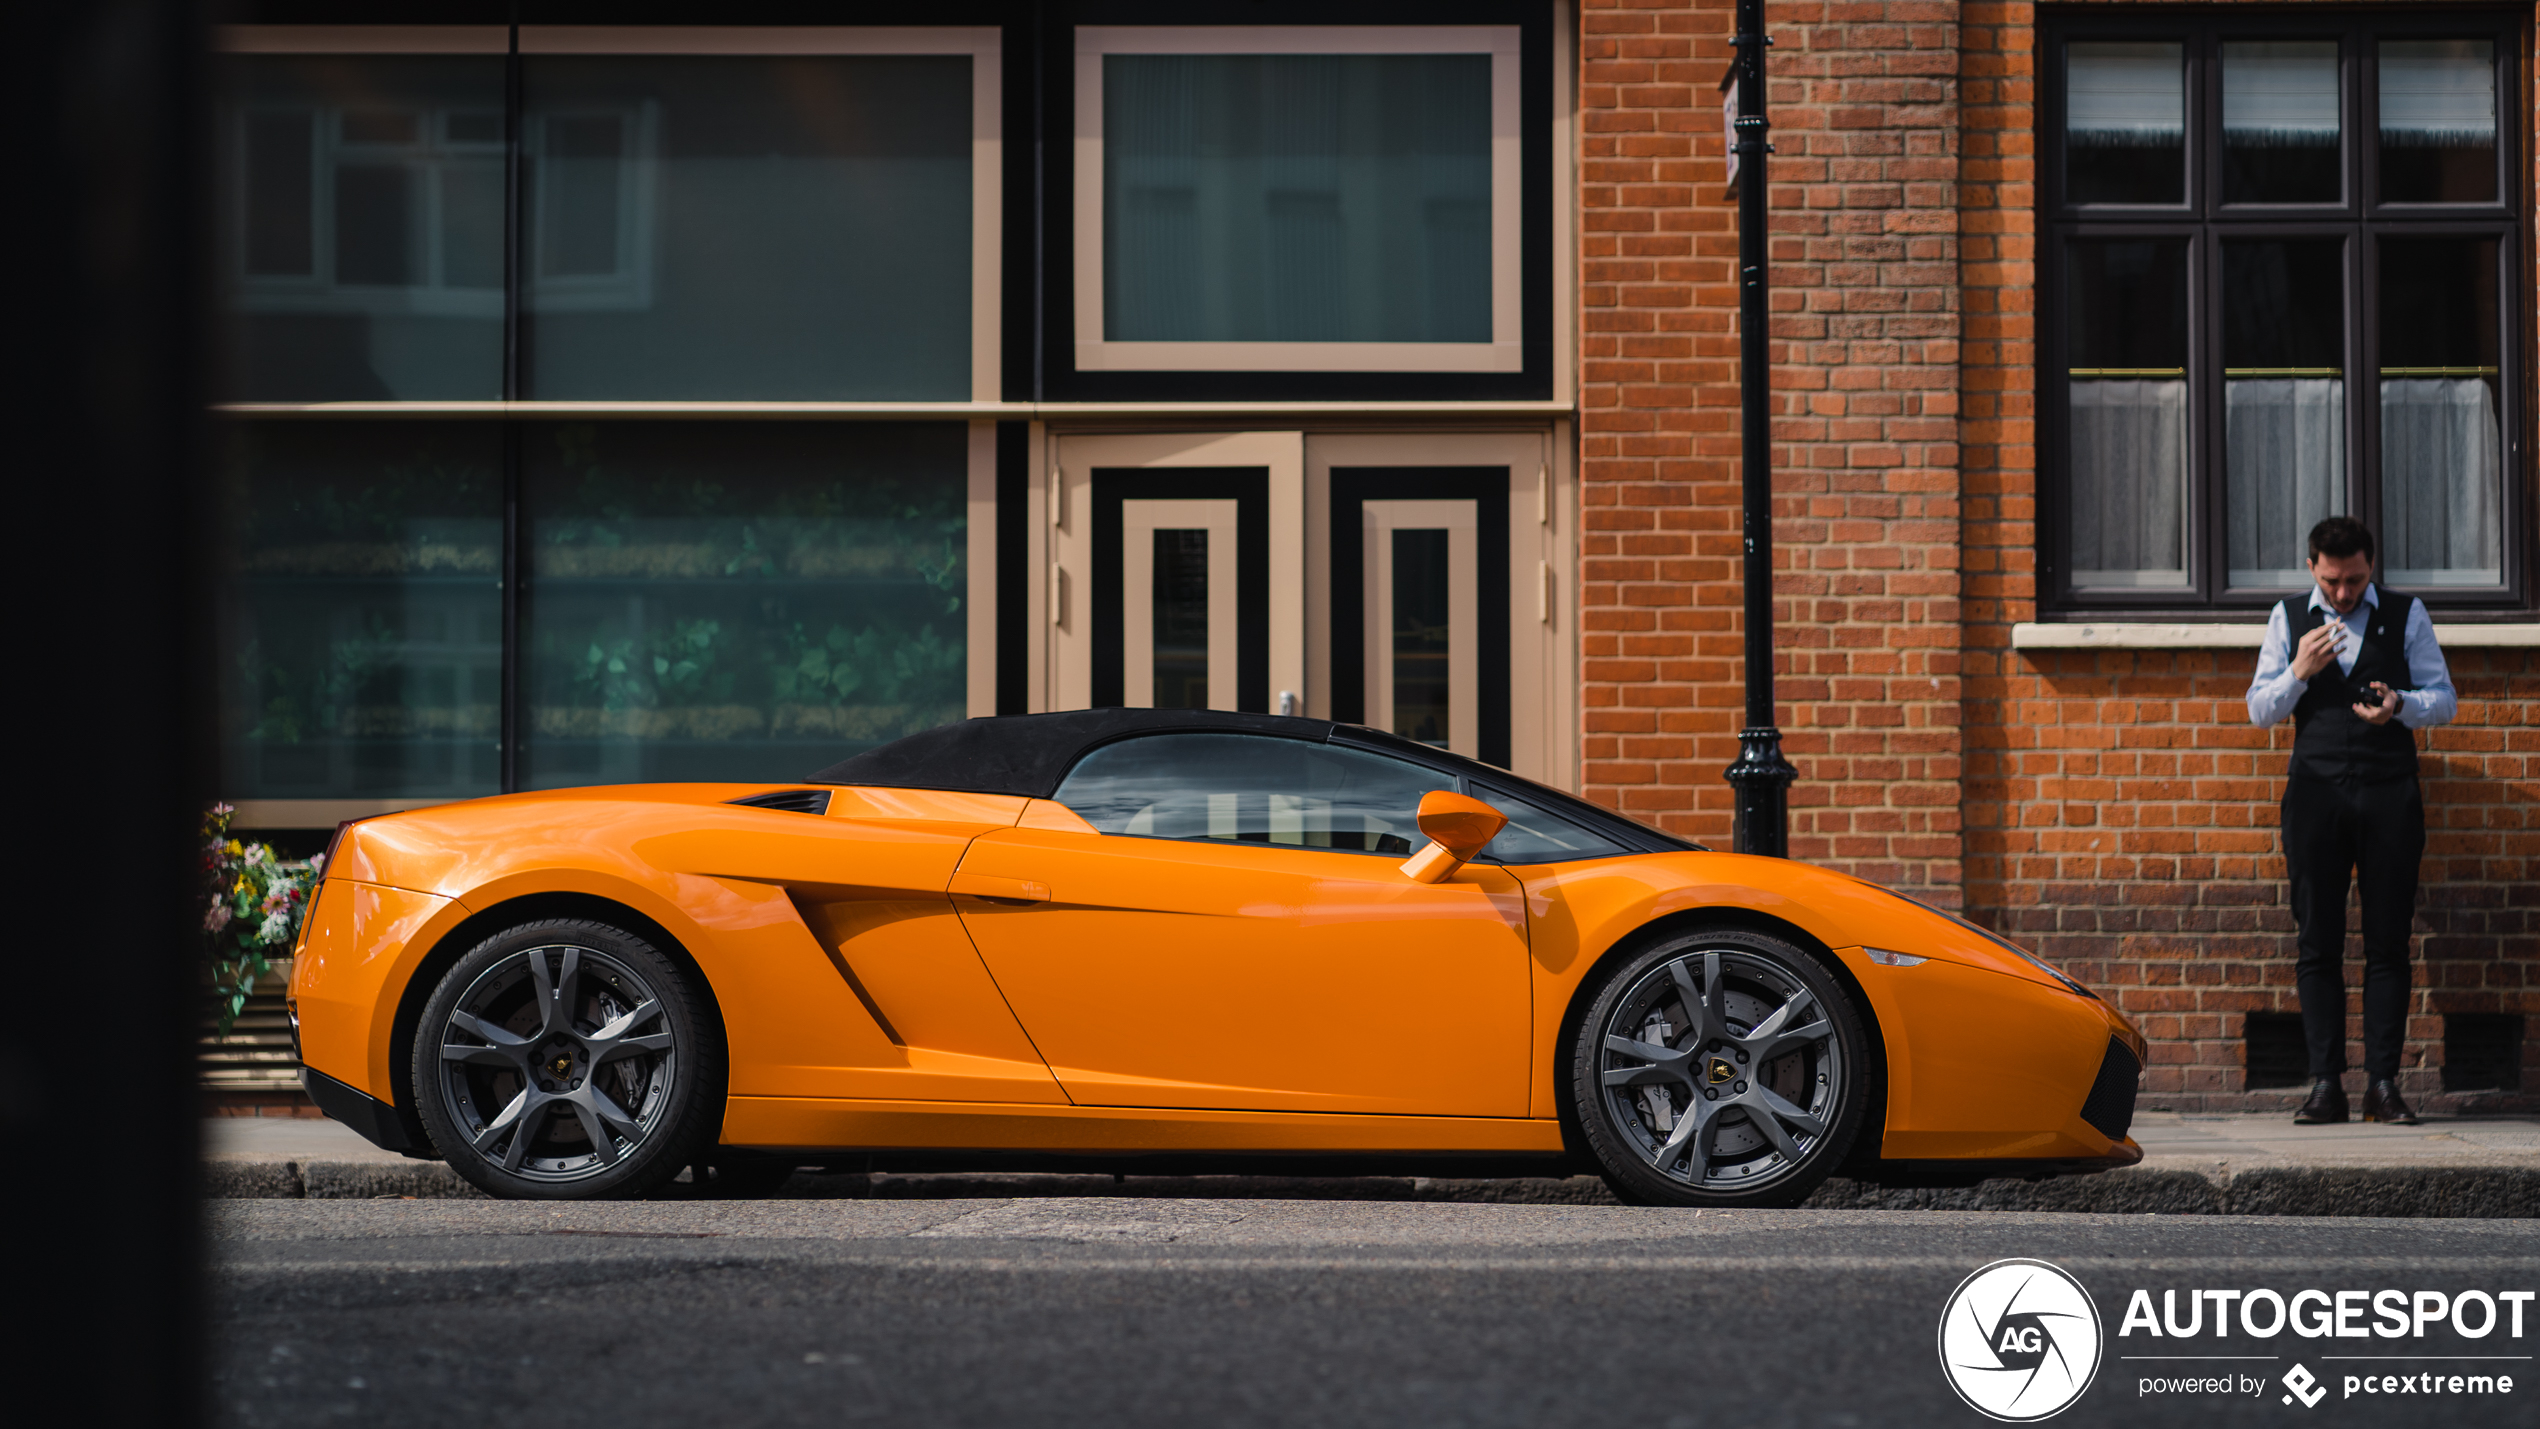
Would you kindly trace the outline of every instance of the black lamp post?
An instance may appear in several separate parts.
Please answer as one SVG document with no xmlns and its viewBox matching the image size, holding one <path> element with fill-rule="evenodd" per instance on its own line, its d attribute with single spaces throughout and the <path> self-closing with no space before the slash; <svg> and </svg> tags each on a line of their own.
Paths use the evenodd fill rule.
<svg viewBox="0 0 2540 1429">
<path fill-rule="evenodd" d="M 1734 80 L 1736 85 L 1735 156 L 1739 206 L 1739 241 L 1746 714 L 1738 759 L 1724 773 L 1735 792 L 1734 848 L 1739 852 L 1786 858 L 1788 850 L 1788 789 L 1797 772 L 1782 754 L 1773 686 L 1771 465 L 1768 332 L 1767 135 L 1765 53 L 1771 42 L 1763 33 L 1762 0 L 1737 0 Z"/>
</svg>

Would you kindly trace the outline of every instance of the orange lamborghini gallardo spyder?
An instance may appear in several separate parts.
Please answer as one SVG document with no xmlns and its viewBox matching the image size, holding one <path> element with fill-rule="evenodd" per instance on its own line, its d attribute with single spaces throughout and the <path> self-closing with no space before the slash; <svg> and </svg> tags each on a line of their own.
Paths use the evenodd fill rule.
<svg viewBox="0 0 2540 1429">
<path fill-rule="evenodd" d="M 885 1168 L 1420 1169 L 1507 1174 L 1593 1168 L 1628 1202 L 1702 1206 L 1788 1205 L 1836 1171 L 1895 1183 L 2112 1167 L 2140 1158 L 2128 1132 L 2144 1043 L 2124 1016 L 2005 939 L 1869 883 L 1797 863 L 1708 851 L 1502 771 L 1366 728 L 1250 714 L 1116 709 L 970 720 L 868 750 L 796 784 L 597 787 L 491 798 L 362 820 L 338 832 L 289 989 L 305 1084 L 319 1106 L 384 1147 L 438 1158 L 495 1196 L 563 1198 L 645 1195 L 687 1172 L 742 1193 L 806 1165 Z"/>
</svg>

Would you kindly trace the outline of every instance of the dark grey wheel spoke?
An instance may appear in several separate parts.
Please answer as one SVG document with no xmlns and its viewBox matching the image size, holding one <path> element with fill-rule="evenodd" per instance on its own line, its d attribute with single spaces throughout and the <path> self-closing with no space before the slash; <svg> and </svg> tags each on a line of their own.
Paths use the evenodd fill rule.
<svg viewBox="0 0 2540 1429">
<path fill-rule="evenodd" d="M 1683 1061 L 1681 1055 L 1666 1047 L 1622 1036 L 1609 1034 L 1606 1039 L 1606 1050 L 1661 1065 L 1671 1065 Z"/>
<path fill-rule="evenodd" d="M 597 1038 L 587 1039 L 591 1048 L 590 1063 L 595 1068 L 604 1062 L 640 1052 L 657 1053 L 669 1051 L 673 1044 L 672 1036 L 666 1033 L 627 1037 L 604 1043 Z"/>
<path fill-rule="evenodd" d="M 1811 1004 L 1812 998 L 1803 991 L 1785 1001 L 1751 1029 L 1742 1040 L 1750 1045 L 1768 1042 L 1780 1035 L 1783 1027 Z"/>
<path fill-rule="evenodd" d="M 639 1122 L 619 1106 L 617 1102 L 595 1084 L 586 1083 L 583 1093 L 584 1102 L 611 1128 L 624 1136 L 631 1142 L 641 1136 L 642 1130 Z"/>
<path fill-rule="evenodd" d="M 1799 1148 L 1775 1113 L 1761 1104 L 1762 1098 L 1750 1098 L 1740 1103 L 1749 1124 L 1770 1141 L 1776 1150 L 1789 1160 L 1796 1161 L 1800 1154 Z"/>
<path fill-rule="evenodd" d="M 621 1015 L 590 1035 L 591 1041 L 614 1041 L 625 1038 L 631 1030 L 659 1013 L 661 1007 L 657 1001 L 648 1000 L 632 1010 Z"/>
<path fill-rule="evenodd" d="M 1832 1025 L 1822 1019 L 1800 1027 L 1781 1032 L 1768 1038 L 1760 1037 L 1749 1039 L 1749 1045 L 1758 1063 L 1770 1060 L 1797 1048 L 1819 1042 L 1832 1035 Z"/>
<path fill-rule="evenodd" d="M 506 1131 L 518 1124 L 531 1101 L 533 1093 L 525 1090 L 516 1094 L 497 1115 L 488 1121 L 472 1140 L 473 1147 L 480 1152 L 485 1151 Z"/>
<path fill-rule="evenodd" d="M 444 1062 L 455 1062 L 496 1067 L 517 1072 L 523 1068 L 524 1058 L 518 1051 L 500 1046 L 475 1046 L 444 1043 L 440 1050 Z"/>
<path fill-rule="evenodd" d="M 1813 1136 L 1823 1135 L 1826 1129 L 1825 1124 L 1819 1118 L 1788 1101 L 1772 1090 L 1758 1085 L 1750 1100 L 1760 1104 L 1766 1113 L 1760 1120 L 1765 1123 L 1785 1123 L 1805 1134 Z"/>
<path fill-rule="evenodd" d="M 1609 1069 L 1602 1074 L 1603 1084 L 1610 1087 L 1646 1085 L 1656 1083 L 1683 1083 L 1688 1080 L 1680 1069 L 1655 1065 L 1645 1065 L 1640 1067 Z"/>
<path fill-rule="evenodd" d="M 525 1049 L 529 1044 L 530 1039 L 517 1036 L 503 1029 L 463 1011 L 452 1012 L 450 1024 L 495 1047 Z"/>
<path fill-rule="evenodd" d="M 597 1110 L 586 1099 L 574 1098 L 567 1103 L 580 1123 L 594 1150 L 604 1164 L 614 1164 L 619 1154 L 614 1139 Z"/>
</svg>

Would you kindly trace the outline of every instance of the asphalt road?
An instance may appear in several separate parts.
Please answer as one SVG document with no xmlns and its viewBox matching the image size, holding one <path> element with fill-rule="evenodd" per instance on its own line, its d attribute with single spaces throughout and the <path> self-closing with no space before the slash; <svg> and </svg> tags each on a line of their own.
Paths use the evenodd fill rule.
<svg viewBox="0 0 2540 1429">
<path fill-rule="evenodd" d="M 570 1207 L 466 1201 L 236 1201 L 211 1206 L 217 1415 L 231 1425 L 597 1425 L 1220 1426 L 1632 1425 L 1653 1428 L 1990 1423 L 1956 1398 L 1941 1370 L 1936 1329 L 1954 1287 L 1988 1261 L 2041 1257 L 2079 1278 L 2102 1320 L 2097 1376 L 2057 1424 L 2535 1424 L 2540 1416 L 2540 1301 L 2476 1339 L 2438 1318 L 2420 1336 L 2163 1338 L 2117 1332 L 2133 1292 L 2214 1288 L 2495 1292 L 2540 1287 L 2540 1223 L 1877 1212 L 1692 1213 L 1615 1207 L 1110 1199 L 645 1203 Z M 2343 1385 L 2381 1373 L 2511 1375 L 2510 1393 L 2382 1396 Z M 2278 1381 L 2301 1362 L 2328 1391 L 2311 1406 L 2290 1401 Z M 2149 1380 L 2228 1377 L 2233 1392 L 2147 1392 Z"/>
</svg>

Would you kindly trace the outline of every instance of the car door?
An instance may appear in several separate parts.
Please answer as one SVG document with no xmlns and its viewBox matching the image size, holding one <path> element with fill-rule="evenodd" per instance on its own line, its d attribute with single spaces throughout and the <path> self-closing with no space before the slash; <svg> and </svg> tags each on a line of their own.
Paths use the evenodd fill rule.
<svg viewBox="0 0 2540 1429">
<path fill-rule="evenodd" d="M 1522 890 L 1504 870 L 1475 864 L 1436 886 L 1410 880 L 1398 866 L 1422 842 L 1413 820 L 1420 795 L 1456 781 L 1402 760 L 1308 741 L 1225 733 L 1164 733 L 1107 745 L 1086 755 L 1039 814 L 975 840 L 953 881 L 956 906 L 1015 1013 L 1072 1100 L 1091 1105 L 1487 1116 L 1526 1115 L 1529 974 Z"/>
</svg>

